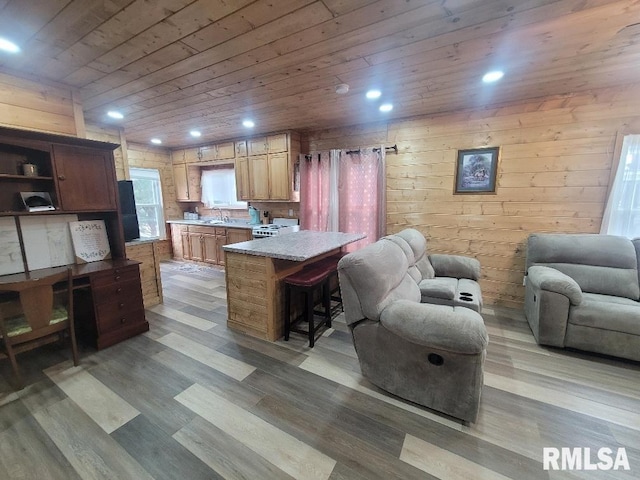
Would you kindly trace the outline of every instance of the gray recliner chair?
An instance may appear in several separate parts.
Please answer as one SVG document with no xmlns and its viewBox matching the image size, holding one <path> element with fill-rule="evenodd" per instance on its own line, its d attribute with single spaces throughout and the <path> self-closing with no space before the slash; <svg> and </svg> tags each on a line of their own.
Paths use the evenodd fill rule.
<svg viewBox="0 0 640 480">
<path fill-rule="evenodd" d="M 483 367 L 488 339 L 482 317 L 471 308 L 421 303 L 421 294 L 419 286 L 409 273 L 409 265 L 406 254 L 398 244 L 387 239 L 381 240 L 343 257 L 337 265 L 346 321 L 351 330 L 362 373 L 366 378 L 379 387 L 400 397 L 469 422 L 476 421 L 483 382 Z"/>
</svg>

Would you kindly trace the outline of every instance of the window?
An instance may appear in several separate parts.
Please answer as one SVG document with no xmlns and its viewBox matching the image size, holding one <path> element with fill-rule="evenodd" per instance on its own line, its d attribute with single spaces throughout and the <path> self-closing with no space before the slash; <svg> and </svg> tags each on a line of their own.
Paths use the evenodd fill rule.
<svg viewBox="0 0 640 480">
<path fill-rule="evenodd" d="M 603 218 L 601 233 L 622 236 L 629 238 L 640 237 L 640 135 L 625 135 L 623 141 L 620 159 Z"/>
<path fill-rule="evenodd" d="M 235 172 L 233 168 L 217 168 L 213 169 L 203 169 L 201 179 L 201 200 L 204 205 L 209 208 L 218 207 L 238 207 L 247 208 L 247 202 L 237 200 L 235 177 Z"/>
<path fill-rule="evenodd" d="M 165 233 L 161 186 L 159 172 L 157 169 L 137 168 L 130 168 L 130 176 L 132 180 L 141 239 L 164 237 Z"/>
</svg>

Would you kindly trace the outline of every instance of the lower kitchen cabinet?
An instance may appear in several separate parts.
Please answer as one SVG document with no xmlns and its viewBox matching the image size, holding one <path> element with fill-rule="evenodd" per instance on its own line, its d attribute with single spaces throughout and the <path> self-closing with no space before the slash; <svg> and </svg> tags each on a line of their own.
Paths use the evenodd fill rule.
<svg viewBox="0 0 640 480">
<path fill-rule="evenodd" d="M 224 265 L 225 261 L 223 246 L 232 243 L 236 243 L 253 239 L 251 229 L 243 228 L 204 226 L 199 226 L 171 223 L 171 236 L 173 244 L 173 258 L 179 259 L 189 260 L 217 265 Z"/>
</svg>

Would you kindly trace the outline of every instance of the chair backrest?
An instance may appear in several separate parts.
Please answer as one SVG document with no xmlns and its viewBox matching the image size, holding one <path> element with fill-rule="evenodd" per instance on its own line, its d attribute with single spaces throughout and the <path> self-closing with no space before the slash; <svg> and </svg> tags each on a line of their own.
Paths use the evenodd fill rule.
<svg viewBox="0 0 640 480">
<path fill-rule="evenodd" d="M 421 298 L 420 290 L 416 282 L 408 273 L 408 263 L 406 254 L 396 243 L 382 239 L 344 257 L 337 263 L 346 322 L 350 325 L 364 319 L 378 321 L 382 311 L 390 302 L 400 299 L 408 299 L 419 303 Z"/>
<path fill-rule="evenodd" d="M 67 269 L 59 273 L 38 278 L 34 278 L 8 283 L 4 283 L 0 285 L 0 291 L 9 292 L 18 292 L 22 311 L 22 313 L 33 332 L 47 326 L 51 320 L 54 303 L 54 298 L 53 285 L 66 280 L 66 285 L 68 298 L 66 307 L 68 311 L 72 309 L 72 276 L 71 269 Z"/>
<path fill-rule="evenodd" d="M 635 300 L 640 299 L 640 288 L 638 270 L 638 260 L 634 244 L 625 237 L 595 234 L 531 234 L 528 239 L 526 269 L 533 265 L 540 265 L 552 267 L 573 278 L 585 292 L 624 297 Z"/>
<path fill-rule="evenodd" d="M 390 235 L 382 237 L 399 245 L 403 250 L 407 257 L 409 267 L 408 274 L 418 283 L 424 279 L 435 278 L 435 272 L 427 254 L 427 244 L 424 235 L 415 229 L 409 228 L 403 230 L 396 234 Z"/>
</svg>

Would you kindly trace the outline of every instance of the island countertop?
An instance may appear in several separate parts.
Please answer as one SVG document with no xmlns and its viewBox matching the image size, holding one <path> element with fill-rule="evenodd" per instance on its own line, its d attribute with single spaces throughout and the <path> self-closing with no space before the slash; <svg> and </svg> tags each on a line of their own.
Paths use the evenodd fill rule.
<svg viewBox="0 0 640 480">
<path fill-rule="evenodd" d="M 363 234 L 336 232 L 324 232 L 304 230 L 296 232 L 227 245 L 222 248 L 229 252 L 302 262 L 367 237 Z"/>
</svg>

